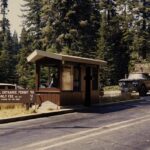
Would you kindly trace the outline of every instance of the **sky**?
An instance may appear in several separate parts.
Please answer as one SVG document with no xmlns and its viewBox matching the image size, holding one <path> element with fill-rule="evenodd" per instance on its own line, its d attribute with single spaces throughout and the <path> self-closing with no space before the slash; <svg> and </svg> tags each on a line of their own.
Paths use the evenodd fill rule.
<svg viewBox="0 0 150 150">
<path fill-rule="evenodd" d="M 10 27 L 12 32 L 16 30 L 18 34 L 19 35 L 20 35 L 22 27 L 21 25 L 22 25 L 23 18 L 22 20 L 21 15 L 22 15 L 21 8 L 21 4 L 23 4 L 23 0 L 8 0 L 8 10 L 9 8 L 8 18 L 10 22 Z"/>
</svg>

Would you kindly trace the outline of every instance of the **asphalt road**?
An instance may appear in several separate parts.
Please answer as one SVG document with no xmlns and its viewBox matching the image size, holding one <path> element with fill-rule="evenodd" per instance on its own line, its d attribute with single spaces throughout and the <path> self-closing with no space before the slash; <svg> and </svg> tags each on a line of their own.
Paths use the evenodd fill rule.
<svg viewBox="0 0 150 150">
<path fill-rule="evenodd" d="M 125 103 L 102 107 L 98 106 L 95 106 L 86 110 L 74 113 L 50 117 L 44 117 L 46 118 L 32 120 L 13 123 L 5 124 L 0 125 L 0 150 L 150 150 L 150 97 L 146 97 L 144 100 L 137 102 L 131 102 Z"/>
</svg>

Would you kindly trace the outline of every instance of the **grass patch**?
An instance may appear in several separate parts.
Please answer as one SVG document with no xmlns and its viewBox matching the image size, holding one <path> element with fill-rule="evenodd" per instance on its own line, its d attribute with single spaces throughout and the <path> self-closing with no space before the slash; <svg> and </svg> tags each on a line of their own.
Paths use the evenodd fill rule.
<svg viewBox="0 0 150 150">
<path fill-rule="evenodd" d="M 25 105 L 19 104 L 0 104 L 0 119 L 8 118 L 11 117 L 23 115 L 30 114 L 34 113 L 34 110 L 32 109 L 27 110 Z"/>
<path fill-rule="evenodd" d="M 17 104 L 12 103 L 6 104 L 8 103 L 1 103 L 0 106 L 0 110 L 2 110 L 6 109 L 4 110 L 8 109 L 6 110 L 11 109 L 15 109 L 24 107 L 23 104 L 21 104 L 15 103 Z"/>
<path fill-rule="evenodd" d="M 104 91 L 115 91 L 120 90 L 120 87 L 117 85 L 113 86 L 106 86 L 104 87 Z"/>
<path fill-rule="evenodd" d="M 127 94 L 126 94 L 114 96 L 110 97 L 111 96 L 104 96 L 100 99 L 100 103 L 105 104 L 109 103 L 113 103 L 117 102 L 126 101 L 130 100 L 139 99 L 139 96 L 135 94 L 129 94 L 131 93 Z"/>
</svg>

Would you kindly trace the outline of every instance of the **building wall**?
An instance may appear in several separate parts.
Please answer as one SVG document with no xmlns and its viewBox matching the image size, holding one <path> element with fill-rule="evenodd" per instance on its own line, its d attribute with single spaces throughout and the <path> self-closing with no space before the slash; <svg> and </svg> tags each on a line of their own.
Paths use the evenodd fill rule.
<svg viewBox="0 0 150 150">
<path fill-rule="evenodd" d="M 80 92 L 66 91 L 62 91 L 61 93 L 60 104 L 61 106 L 68 105 L 77 105 L 84 104 L 85 102 L 85 94 L 86 90 L 85 92 L 86 87 L 84 86 L 86 86 L 85 83 L 85 70 L 86 66 L 81 66 L 81 90 Z M 94 90 L 93 92 L 92 87 L 92 79 L 91 81 L 91 102 L 92 104 L 99 103 L 99 92 L 98 90 Z"/>
<path fill-rule="evenodd" d="M 75 105 L 79 105 L 84 104 L 84 101 L 82 96 L 82 92 L 75 92 L 69 91 L 71 92 L 67 91 L 69 92 L 61 92 L 61 96 L 60 105 L 62 106 Z"/>
<path fill-rule="evenodd" d="M 100 100 L 99 95 L 99 91 L 92 91 L 91 94 L 92 104 L 96 104 L 99 103 Z"/>
<path fill-rule="evenodd" d="M 61 93 L 59 92 L 42 92 L 38 91 L 36 94 L 36 98 L 37 104 L 41 104 L 46 101 L 50 101 L 55 104 L 59 106 L 60 106 L 60 97 Z"/>
</svg>

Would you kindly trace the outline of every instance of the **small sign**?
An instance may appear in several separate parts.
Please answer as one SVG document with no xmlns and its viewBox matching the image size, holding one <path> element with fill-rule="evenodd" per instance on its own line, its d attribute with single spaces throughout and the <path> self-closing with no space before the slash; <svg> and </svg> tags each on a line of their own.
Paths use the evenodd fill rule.
<svg viewBox="0 0 150 150">
<path fill-rule="evenodd" d="M 35 99 L 35 92 L 32 90 L 0 90 L 0 103 L 33 103 Z"/>
</svg>

